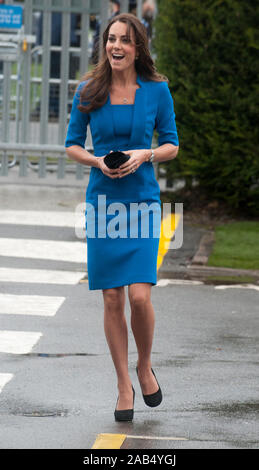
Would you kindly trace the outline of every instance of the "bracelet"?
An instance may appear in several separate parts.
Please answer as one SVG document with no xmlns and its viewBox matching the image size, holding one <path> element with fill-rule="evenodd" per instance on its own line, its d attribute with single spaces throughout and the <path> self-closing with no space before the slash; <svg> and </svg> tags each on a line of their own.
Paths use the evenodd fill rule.
<svg viewBox="0 0 259 470">
<path fill-rule="evenodd" d="M 154 159 L 155 156 L 154 151 L 155 150 L 151 149 L 151 155 L 149 159 L 149 163 L 150 161 L 152 163 Z"/>
</svg>

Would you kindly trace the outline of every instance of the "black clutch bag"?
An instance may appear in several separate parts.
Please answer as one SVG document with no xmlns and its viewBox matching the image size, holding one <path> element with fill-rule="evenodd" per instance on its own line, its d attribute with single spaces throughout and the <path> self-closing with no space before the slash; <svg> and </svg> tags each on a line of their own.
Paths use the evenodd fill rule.
<svg viewBox="0 0 259 470">
<path fill-rule="evenodd" d="M 122 152 L 118 151 L 114 151 L 106 155 L 104 159 L 104 162 L 108 168 L 112 169 L 116 169 L 117 168 L 124 163 L 129 160 L 130 156 Z"/>
</svg>

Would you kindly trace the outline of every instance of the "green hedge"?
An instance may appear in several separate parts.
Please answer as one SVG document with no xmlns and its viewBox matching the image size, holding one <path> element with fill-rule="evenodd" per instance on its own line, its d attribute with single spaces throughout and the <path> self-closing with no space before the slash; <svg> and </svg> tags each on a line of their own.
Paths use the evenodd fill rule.
<svg viewBox="0 0 259 470">
<path fill-rule="evenodd" d="M 259 97 L 258 21 L 259 13 L 259 3 L 246 0 L 231 1 L 215 0 L 158 0 L 158 14 L 155 23 L 155 34 L 154 45 L 157 56 L 156 63 L 158 70 L 169 78 L 169 84 L 174 100 L 180 144 L 180 151 L 177 159 L 166 165 L 168 177 L 184 177 L 187 183 L 195 179 L 199 185 L 210 197 L 226 201 L 232 208 L 244 210 L 251 214 L 259 214 L 259 130 L 258 121 Z"/>
</svg>

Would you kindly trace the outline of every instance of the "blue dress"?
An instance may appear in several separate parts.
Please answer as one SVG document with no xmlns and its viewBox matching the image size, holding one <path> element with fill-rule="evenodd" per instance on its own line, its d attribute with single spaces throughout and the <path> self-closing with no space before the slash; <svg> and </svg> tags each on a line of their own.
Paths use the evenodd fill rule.
<svg viewBox="0 0 259 470">
<path fill-rule="evenodd" d="M 152 163 L 146 161 L 133 173 L 122 178 L 112 179 L 102 173 L 100 169 L 92 167 L 86 194 L 87 271 L 88 270 L 89 290 L 111 288 L 138 283 L 146 283 L 157 284 L 157 258 L 160 234 L 161 208 L 159 185 L 156 180 Z M 172 98 L 166 82 L 143 82 L 138 75 L 137 83 L 141 86 L 136 92 L 134 105 L 112 105 L 109 96 L 104 106 L 88 114 L 78 111 L 80 87 L 75 95 L 67 135 L 65 146 L 78 145 L 84 147 L 86 135 L 86 127 L 90 122 L 95 157 L 102 156 L 113 150 L 127 150 L 151 148 L 154 127 L 158 130 L 158 145 L 165 143 L 178 144 Z"/>
</svg>

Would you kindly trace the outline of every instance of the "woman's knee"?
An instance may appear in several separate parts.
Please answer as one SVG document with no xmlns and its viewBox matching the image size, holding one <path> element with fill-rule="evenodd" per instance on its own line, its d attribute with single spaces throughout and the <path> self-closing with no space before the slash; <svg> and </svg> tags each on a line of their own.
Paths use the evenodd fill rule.
<svg viewBox="0 0 259 470">
<path fill-rule="evenodd" d="M 103 290 L 104 306 L 106 311 L 111 312 L 123 312 L 124 308 L 125 298 L 124 289 L 122 288 L 110 288 L 112 289 L 107 289 Z"/>
<path fill-rule="evenodd" d="M 143 311 L 149 305 L 150 301 L 150 297 L 151 291 L 149 286 L 142 287 L 138 286 L 134 288 L 129 289 L 129 299 L 131 307 L 133 311 Z"/>
</svg>

